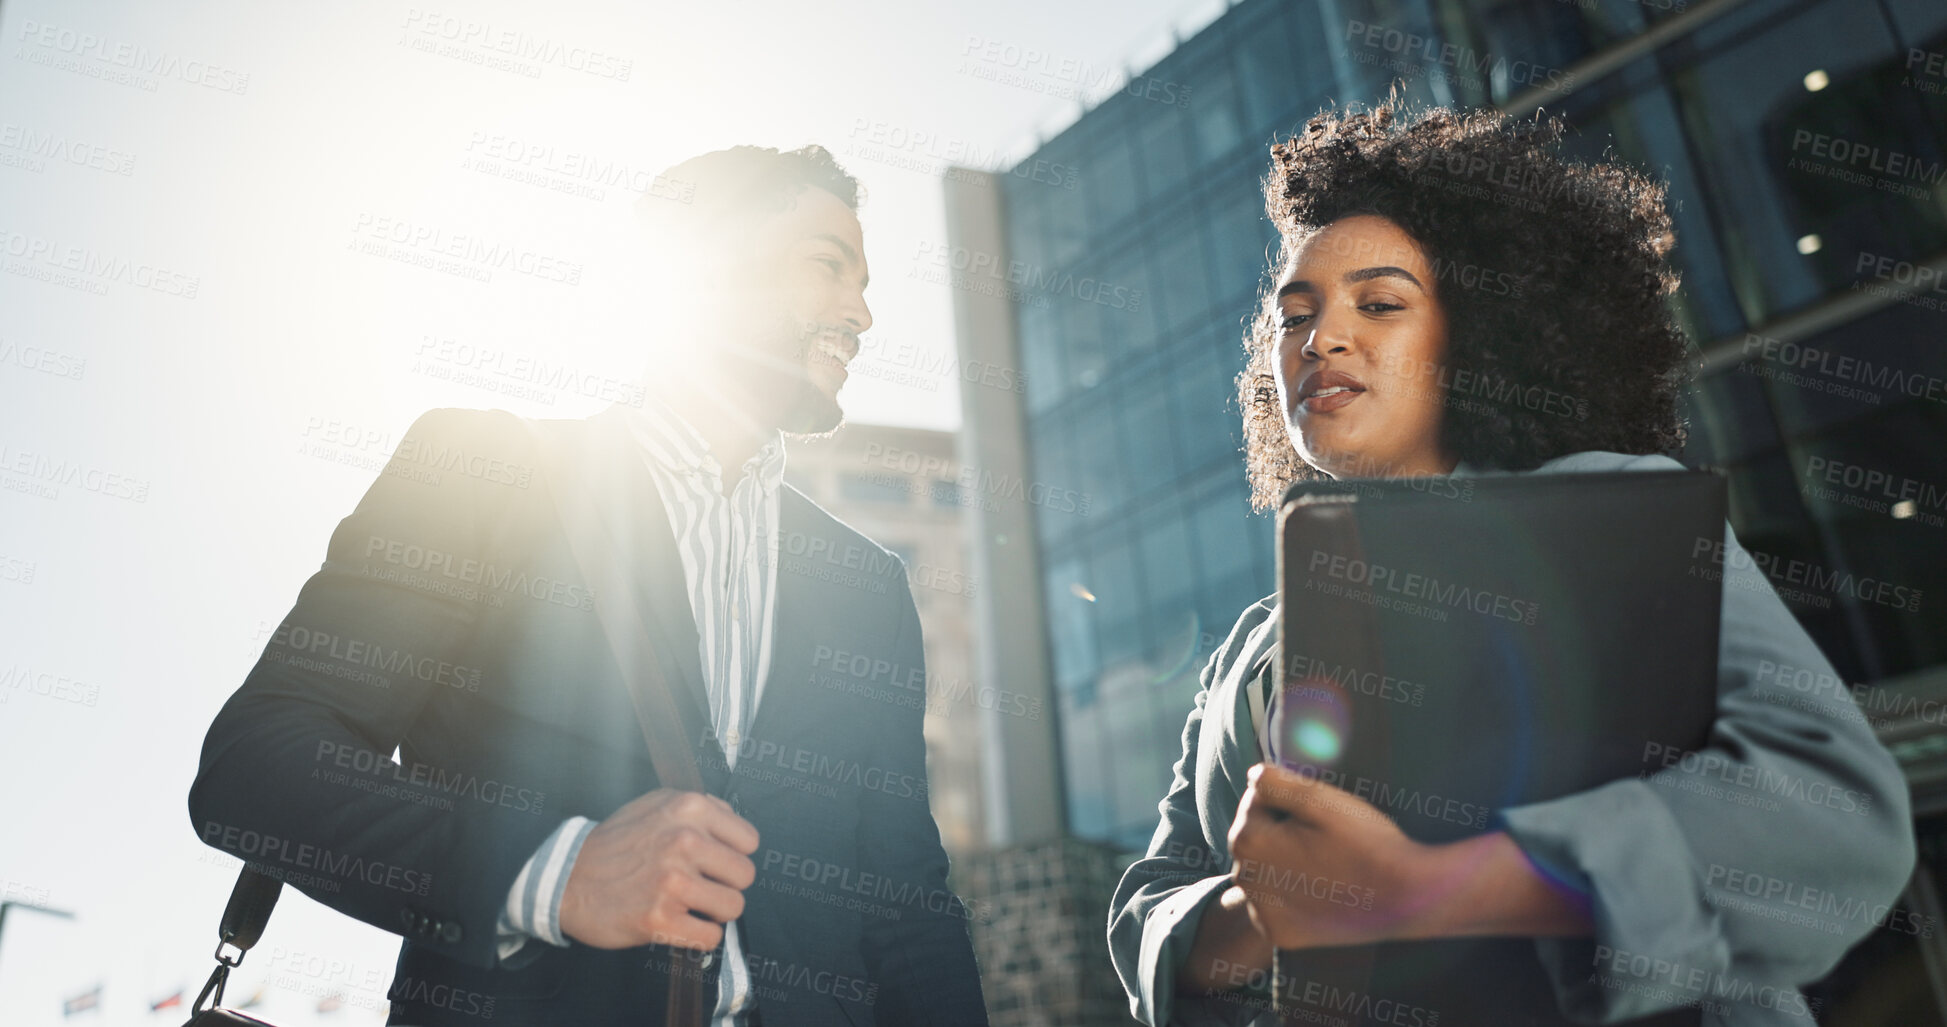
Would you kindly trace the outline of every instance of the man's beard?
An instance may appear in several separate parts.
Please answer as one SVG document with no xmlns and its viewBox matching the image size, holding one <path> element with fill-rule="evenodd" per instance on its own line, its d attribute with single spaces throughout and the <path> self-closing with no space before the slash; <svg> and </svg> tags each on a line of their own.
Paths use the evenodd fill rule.
<svg viewBox="0 0 1947 1027">
<path fill-rule="evenodd" d="M 821 336 L 828 332 L 846 332 L 836 326 L 787 319 L 777 327 L 780 332 L 797 336 L 787 367 L 764 369 L 761 373 L 776 376 L 782 395 L 776 424 L 780 431 L 796 436 L 819 437 L 830 435 L 844 423 L 844 413 L 835 396 L 829 394 L 813 379 L 810 360 Z"/>
</svg>

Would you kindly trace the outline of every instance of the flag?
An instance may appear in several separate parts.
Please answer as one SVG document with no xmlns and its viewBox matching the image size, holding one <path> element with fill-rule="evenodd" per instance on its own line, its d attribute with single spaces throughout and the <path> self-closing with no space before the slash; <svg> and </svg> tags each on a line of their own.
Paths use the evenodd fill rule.
<svg viewBox="0 0 1947 1027">
<path fill-rule="evenodd" d="M 93 988 L 88 991 L 64 1001 L 63 1010 L 64 1018 L 70 1017 L 79 1013 L 98 1009 L 99 1002 L 103 986 L 98 982 Z"/>
<path fill-rule="evenodd" d="M 183 990 L 179 987 L 174 993 L 151 1004 L 151 1012 L 157 1012 L 174 1008 L 180 1008 L 183 1003 Z"/>
</svg>

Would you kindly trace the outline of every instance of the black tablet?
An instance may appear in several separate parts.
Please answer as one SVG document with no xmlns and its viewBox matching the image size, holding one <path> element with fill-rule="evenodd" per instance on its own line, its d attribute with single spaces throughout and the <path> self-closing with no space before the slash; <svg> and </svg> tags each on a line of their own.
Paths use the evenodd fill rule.
<svg viewBox="0 0 1947 1027">
<path fill-rule="evenodd" d="M 1658 471 L 1303 482 L 1287 491 L 1279 515 L 1280 633 L 1276 659 L 1257 684 L 1267 692 L 1261 737 L 1266 757 L 1355 793 L 1393 817 L 1410 837 L 1433 844 L 1490 830 L 1494 811 L 1565 795 L 1662 768 L 1661 753 L 1702 748 L 1714 721 L 1726 498 L 1723 478 L 1707 472 Z M 1552 995 L 1527 939 L 1483 939 L 1377 945 L 1363 955 L 1359 986 L 1447 1013 L 1441 1023 L 1556 1023 Z"/>
</svg>

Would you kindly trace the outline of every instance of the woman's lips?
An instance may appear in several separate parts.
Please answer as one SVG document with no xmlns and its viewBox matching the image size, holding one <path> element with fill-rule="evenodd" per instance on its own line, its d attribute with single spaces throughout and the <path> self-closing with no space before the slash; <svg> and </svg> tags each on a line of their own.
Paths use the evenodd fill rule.
<svg viewBox="0 0 1947 1027">
<path fill-rule="evenodd" d="M 1307 412 L 1322 413 L 1340 409 L 1364 395 L 1364 391 L 1340 386 L 1334 386 L 1319 390 L 1301 401 L 1300 407 Z"/>
</svg>

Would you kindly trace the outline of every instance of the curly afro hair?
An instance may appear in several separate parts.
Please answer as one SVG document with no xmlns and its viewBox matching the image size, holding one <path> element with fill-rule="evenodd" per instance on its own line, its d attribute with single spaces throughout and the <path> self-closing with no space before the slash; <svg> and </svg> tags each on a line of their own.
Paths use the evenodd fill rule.
<svg viewBox="0 0 1947 1027">
<path fill-rule="evenodd" d="M 1368 213 L 1393 221 L 1419 244 L 1436 272 L 1435 292 L 1449 323 L 1447 357 L 1438 374 L 1443 393 L 1442 443 L 1473 466 L 1522 471 L 1571 452 L 1676 453 L 1686 438 L 1676 399 L 1690 372 L 1687 343 L 1667 300 L 1678 280 L 1666 259 L 1674 240 L 1662 184 L 1619 162 L 1574 163 L 1556 155 L 1564 127 L 1559 117 L 1514 121 L 1491 109 L 1404 111 L 1394 98 L 1366 110 L 1329 111 L 1311 119 L 1297 136 L 1271 147 L 1272 167 L 1263 185 L 1267 211 L 1282 239 L 1275 269 L 1310 235 L 1344 217 Z M 1292 482 L 1321 474 L 1300 460 L 1289 437 L 1273 378 L 1277 321 L 1267 283 L 1245 344 L 1250 360 L 1237 380 L 1254 508 L 1272 508 Z"/>
</svg>

